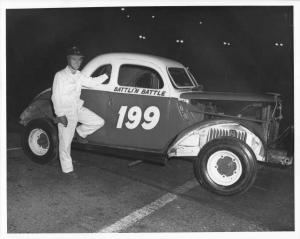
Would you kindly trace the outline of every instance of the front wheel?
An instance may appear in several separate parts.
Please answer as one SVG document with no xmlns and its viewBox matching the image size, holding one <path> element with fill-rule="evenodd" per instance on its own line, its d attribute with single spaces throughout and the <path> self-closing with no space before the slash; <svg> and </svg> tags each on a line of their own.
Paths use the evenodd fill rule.
<svg viewBox="0 0 300 239">
<path fill-rule="evenodd" d="M 25 129 L 25 131 L 22 139 L 22 143 L 24 151 L 29 158 L 33 161 L 40 164 L 45 164 L 53 160 L 58 158 L 58 141 L 57 130 L 55 126 L 49 120 L 45 119 L 36 119 L 29 122 Z"/>
<path fill-rule="evenodd" d="M 220 195 L 233 195 L 247 191 L 253 184 L 256 178 L 257 167 L 255 155 L 250 147 L 244 142 L 238 139 L 231 137 L 225 137 L 223 138 L 215 139 L 205 145 L 201 150 L 194 162 L 194 172 L 199 183 L 209 190 Z"/>
</svg>

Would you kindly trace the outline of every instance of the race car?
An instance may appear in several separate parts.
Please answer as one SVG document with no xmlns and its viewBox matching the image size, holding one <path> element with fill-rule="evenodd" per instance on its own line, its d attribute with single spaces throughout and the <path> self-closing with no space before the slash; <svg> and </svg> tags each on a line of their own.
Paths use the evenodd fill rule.
<svg viewBox="0 0 300 239">
<path fill-rule="evenodd" d="M 280 97 L 277 93 L 263 95 L 204 91 L 189 69 L 179 62 L 161 57 L 143 54 L 127 53 L 110 53 L 97 56 L 85 65 L 81 72 L 87 76 L 94 77 L 105 73 L 110 77 L 97 88 L 83 88 L 81 95 L 85 106 L 105 119 L 105 126 L 88 137 L 89 144 L 83 144 L 73 141 L 72 147 L 90 150 L 98 150 L 102 153 L 120 154 L 132 158 L 165 164 L 171 159 L 187 159 L 193 162 L 194 173 L 199 183 L 209 190 L 220 195 L 232 195 L 245 192 L 252 186 L 256 178 L 258 162 L 277 163 L 284 165 L 290 165 L 293 161 L 285 152 L 274 147 L 274 143 L 278 135 L 279 123 L 282 118 L 282 106 Z M 20 123 L 25 126 L 25 132 L 22 139 L 24 151 L 34 162 L 45 164 L 58 158 L 58 141 L 57 130 L 51 97 L 51 89 L 49 88 L 37 95 L 20 116 Z"/>
</svg>

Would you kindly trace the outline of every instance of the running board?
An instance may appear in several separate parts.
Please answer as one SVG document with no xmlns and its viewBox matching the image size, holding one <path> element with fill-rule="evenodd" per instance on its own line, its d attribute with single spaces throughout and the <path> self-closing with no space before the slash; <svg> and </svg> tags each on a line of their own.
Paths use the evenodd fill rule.
<svg viewBox="0 0 300 239">
<path fill-rule="evenodd" d="M 75 149 L 87 151 L 90 151 L 101 154 L 106 155 L 118 156 L 118 157 L 136 160 L 140 160 L 155 163 L 162 165 L 166 164 L 168 159 L 167 154 L 162 153 L 158 152 L 141 151 L 129 149 L 121 148 L 115 148 L 107 146 L 88 144 L 83 144 L 75 142 L 72 143 L 72 148 Z"/>
</svg>

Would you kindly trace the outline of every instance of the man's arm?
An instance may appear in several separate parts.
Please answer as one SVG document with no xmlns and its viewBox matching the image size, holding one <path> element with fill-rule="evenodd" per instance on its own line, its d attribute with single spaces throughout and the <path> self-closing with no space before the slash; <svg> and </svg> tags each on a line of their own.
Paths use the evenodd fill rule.
<svg viewBox="0 0 300 239">
<path fill-rule="evenodd" d="M 83 86 L 91 88 L 93 87 L 97 87 L 101 86 L 103 82 L 109 78 L 107 75 L 108 74 L 104 74 L 97 77 L 88 77 L 82 74 L 81 81 L 82 86 Z"/>
<path fill-rule="evenodd" d="M 67 119 L 64 112 L 62 108 L 62 101 L 61 97 L 62 93 L 61 91 L 62 87 L 62 81 L 61 77 L 57 72 L 54 78 L 52 89 L 52 95 L 51 99 L 53 103 L 55 113 L 57 116 L 56 121 L 59 123 L 61 123 L 66 127 L 68 123 Z"/>
<path fill-rule="evenodd" d="M 56 73 L 55 77 L 54 78 L 52 89 L 52 96 L 51 98 L 53 103 L 55 114 L 59 117 L 65 115 L 62 109 L 62 89 L 62 79 L 59 73 Z"/>
</svg>

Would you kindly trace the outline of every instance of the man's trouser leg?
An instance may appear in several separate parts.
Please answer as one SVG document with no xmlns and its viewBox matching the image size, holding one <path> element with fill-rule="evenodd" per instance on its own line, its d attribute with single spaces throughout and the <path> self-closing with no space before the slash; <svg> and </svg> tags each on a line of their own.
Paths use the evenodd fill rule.
<svg viewBox="0 0 300 239">
<path fill-rule="evenodd" d="M 81 137 L 85 138 L 103 126 L 105 122 L 104 121 L 102 118 L 90 110 L 85 107 L 81 107 L 78 114 L 78 120 L 81 124 L 82 125 L 78 126 L 76 130 Z"/>
<path fill-rule="evenodd" d="M 64 173 L 68 173 L 73 171 L 73 167 L 71 155 L 71 145 L 77 123 L 77 117 L 74 115 L 69 115 L 68 117 L 67 115 L 68 123 L 67 127 L 64 127 L 60 122 L 58 125 L 59 145 L 59 156 L 62 170 Z"/>
</svg>

